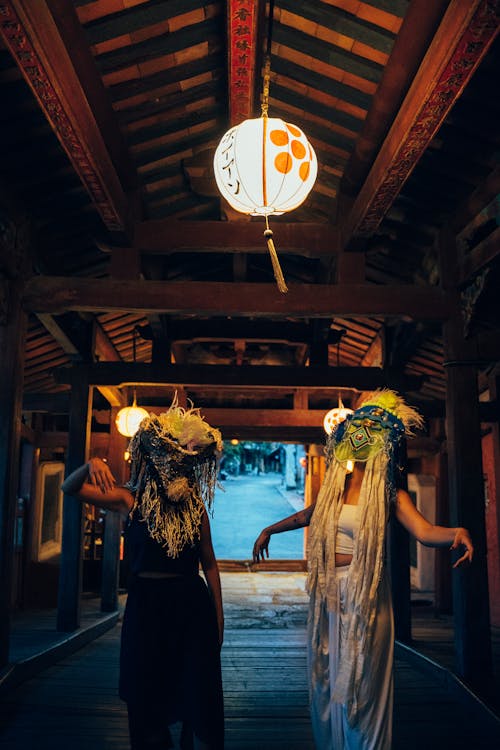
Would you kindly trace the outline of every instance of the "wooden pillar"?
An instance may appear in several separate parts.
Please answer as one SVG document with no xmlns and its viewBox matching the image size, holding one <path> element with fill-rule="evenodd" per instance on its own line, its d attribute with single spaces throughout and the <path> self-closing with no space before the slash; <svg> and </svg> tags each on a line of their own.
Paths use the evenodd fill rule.
<svg viewBox="0 0 500 750">
<path fill-rule="evenodd" d="M 475 366 L 455 361 L 451 361 L 447 368 L 447 394 L 446 399 L 447 421 L 447 439 L 449 459 L 450 523 L 454 526 L 463 526 L 469 529 L 475 548 L 473 565 L 453 571 L 453 601 L 457 671 L 474 689 L 482 692 L 492 673 L 492 662 L 489 619 L 489 603 L 487 573 L 484 495 L 477 373 Z M 445 326 L 445 353 L 450 356 L 450 329 L 455 324 L 451 322 Z"/>
<path fill-rule="evenodd" d="M 411 595 L 409 534 L 393 515 L 390 521 L 388 529 L 388 563 L 390 572 L 394 615 L 395 638 L 404 643 L 410 643 L 412 638 L 411 629 Z M 406 472 L 402 478 L 402 489 L 407 490 L 407 477 Z M 407 458 L 404 454 L 401 462 L 404 466 L 407 462 Z"/>
<path fill-rule="evenodd" d="M 67 494 L 64 498 L 63 515 L 62 547 L 58 599 L 57 630 L 66 632 L 73 631 L 80 626 L 80 607 L 82 580 L 82 539 L 83 533 L 82 504 Z M 72 377 L 71 388 L 68 439 L 68 450 L 66 462 L 66 476 L 87 460 L 90 433 L 91 409 L 91 389 L 88 384 L 88 378 L 82 376 L 82 369 L 80 368 L 77 376 Z"/>
<path fill-rule="evenodd" d="M 441 273 L 443 284 L 455 298 L 455 312 L 443 327 L 443 335 L 446 377 L 446 428 L 449 463 L 448 467 L 449 483 L 450 525 L 469 528 L 475 548 L 473 564 L 453 570 L 453 603 L 457 673 L 477 692 L 486 696 L 491 685 L 492 666 L 486 550 L 485 515 L 478 385 L 473 343 L 464 338 L 464 325 L 457 292 L 454 287 L 456 263 L 455 239 L 445 229 L 440 237 Z"/>
<path fill-rule="evenodd" d="M 22 310 L 20 302 L 22 282 L 2 279 L 0 285 L 0 441 L 1 448 L 0 453 L 0 668 L 8 664 L 10 629 L 10 613 L 12 590 L 13 556 L 13 534 L 16 509 L 22 403 L 22 394 L 26 316 Z"/>
<path fill-rule="evenodd" d="M 101 611 L 106 612 L 115 611 L 118 607 L 118 599 L 120 542 L 122 526 L 122 517 L 120 513 L 109 511 L 106 516 L 102 563 L 101 596 Z M 116 407 L 111 410 L 111 422 L 108 462 L 118 485 L 123 485 L 127 480 L 126 463 L 124 459 L 124 455 L 129 441 L 119 433 L 115 426 L 116 414 L 120 408 Z"/>
<path fill-rule="evenodd" d="M 500 425 L 498 421 L 490 425 L 491 433 L 489 441 L 490 447 L 490 454 L 488 458 L 489 466 L 487 466 L 489 483 L 488 484 L 489 500 L 485 515 L 488 550 L 488 560 L 491 618 L 491 626 L 500 626 L 500 551 L 499 547 L 500 533 Z M 497 372 L 490 374 L 489 381 L 490 399 L 498 404 L 500 400 L 500 380 L 499 369 L 497 366 Z"/>
</svg>

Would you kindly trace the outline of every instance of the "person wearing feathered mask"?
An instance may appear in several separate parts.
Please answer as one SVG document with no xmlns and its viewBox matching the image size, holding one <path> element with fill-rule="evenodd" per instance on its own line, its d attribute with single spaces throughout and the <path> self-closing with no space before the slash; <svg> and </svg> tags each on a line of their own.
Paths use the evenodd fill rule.
<svg viewBox="0 0 500 750">
<path fill-rule="evenodd" d="M 130 481 L 124 486 L 118 486 L 106 462 L 94 457 L 66 478 L 62 488 L 65 493 L 107 510 L 117 510 L 127 515 L 125 534 L 130 579 L 122 630 L 120 661 L 120 697 L 127 702 L 131 750 L 173 747 L 168 725 L 183 721 L 182 747 L 198 750 L 221 750 L 223 746 L 223 707 L 220 656 L 223 634 L 223 611 L 219 571 L 212 544 L 208 514 L 212 509 L 222 442 L 221 433 L 207 423 L 196 408 L 183 409 L 175 399 L 167 412 L 157 415 L 151 414 L 142 421 L 129 446 L 131 461 Z M 199 576 L 200 563 L 206 582 Z"/>
<path fill-rule="evenodd" d="M 310 597 L 308 624 L 308 662 L 311 720 L 317 750 L 390 750 L 392 738 L 394 624 L 390 588 L 386 563 L 386 533 L 389 516 L 394 515 L 417 540 L 427 546 L 446 546 L 463 551 L 453 567 L 472 560 L 473 546 L 467 529 L 433 525 L 420 514 L 401 485 L 406 469 L 406 437 L 423 424 L 421 415 L 392 390 L 383 389 L 365 395 L 357 409 L 335 428 L 326 445 L 327 470 L 315 504 L 262 530 L 254 545 L 253 556 L 256 562 L 269 555 L 270 535 L 310 525 L 307 556 L 308 564 L 307 586 Z"/>
</svg>

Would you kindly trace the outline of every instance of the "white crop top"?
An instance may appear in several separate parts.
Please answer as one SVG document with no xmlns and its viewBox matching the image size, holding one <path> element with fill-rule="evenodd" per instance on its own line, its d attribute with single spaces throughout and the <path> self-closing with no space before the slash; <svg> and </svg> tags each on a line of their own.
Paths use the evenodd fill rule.
<svg viewBox="0 0 500 750">
<path fill-rule="evenodd" d="M 358 505 L 352 505 L 344 504 L 341 510 L 338 523 L 335 551 L 342 554 L 353 554 L 354 540 L 359 525 Z"/>
</svg>

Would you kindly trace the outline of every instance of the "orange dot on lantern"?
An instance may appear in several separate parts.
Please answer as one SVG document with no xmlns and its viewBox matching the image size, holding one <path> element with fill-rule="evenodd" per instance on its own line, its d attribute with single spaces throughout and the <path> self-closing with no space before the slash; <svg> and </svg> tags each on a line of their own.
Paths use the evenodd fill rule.
<svg viewBox="0 0 500 750">
<path fill-rule="evenodd" d="M 296 137 L 300 137 L 302 136 L 302 132 L 298 128 L 291 124 L 287 123 L 287 126 L 291 134 Z"/>
<path fill-rule="evenodd" d="M 274 130 L 270 132 L 270 139 L 273 144 L 277 146 L 283 146 L 287 145 L 289 138 L 287 133 L 283 130 Z"/>
<path fill-rule="evenodd" d="M 310 163 L 308 162 L 304 162 L 300 165 L 299 170 L 299 175 L 302 181 L 306 181 L 309 175 L 310 169 Z"/>
<path fill-rule="evenodd" d="M 303 159 L 306 154 L 306 149 L 302 142 L 297 140 L 293 140 L 291 144 L 291 149 L 293 156 L 299 159 Z"/>
<path fill-rule="evenodd" d="M 274 163 L 275 167 L 277 171 L 283 174 L 287 174 L 291 170 L 292 166 L 292 160 L 290 156 L 287 152 L 279 152 L 275 158 Z"/>
</svg>

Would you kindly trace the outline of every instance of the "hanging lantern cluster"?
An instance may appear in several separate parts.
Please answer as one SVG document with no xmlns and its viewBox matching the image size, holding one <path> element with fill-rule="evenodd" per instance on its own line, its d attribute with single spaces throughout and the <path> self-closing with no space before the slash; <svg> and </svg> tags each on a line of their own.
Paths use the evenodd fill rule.
<svg viewBox="0 0 500 750">
<path fill-rule="evenodd" d="M 266 229 L 264 233 L 268 246 L 278 287 L 283 294 L 288 291 L 280 266 L 269 225 L 268 218 L 293 210 L 303 203 L 313 186 L 316 179 L 318 166 L 314 150 L 301 129 L 278 118 L 268 118 L 268 104 L 270 69 L 270 56 L 266 57 L 261 117 L 245 121 L 227 131 L 217 147 L 214 158 L 214 172 L 218 188 L 221 194 L 236 211 L 249 215 L 265 217 Z"/>
<path fill-rule="evenodd" d="M 338 406 L 328 411 L 324 418 L 323 425 L 325 431 L 328 435 L 331 434 L 336 426 L 346 419 L 346 417 L 353 413 L 353 410 L 345 407 L 340 396 L 339 395 Z"/>
</svg>

